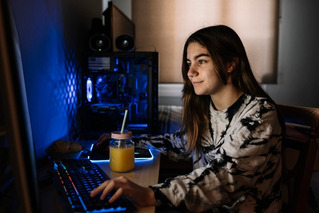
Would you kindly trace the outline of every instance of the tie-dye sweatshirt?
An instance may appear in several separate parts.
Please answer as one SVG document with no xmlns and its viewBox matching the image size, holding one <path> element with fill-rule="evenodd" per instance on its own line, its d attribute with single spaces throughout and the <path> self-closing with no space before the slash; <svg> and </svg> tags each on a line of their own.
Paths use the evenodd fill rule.
<svg viewBox="0 0 320 213">
<path fill-rule="evenodd" d="M 248 95 L 242 95 L 231 107 L 222 111 L 217 111 L 211 102 L 209 111 L 210 121 L 209 128 L 201 138 L 201 148 L 190 153 L 185 152 L 187 139 L 185 135 L 179 132 L 172 134 L 166 134 L 162 136 L 141 137 L 139 142 L 146 143 L 150 142 L 154 146 L 170 157 L 178 159 L 192 157 L 194 170 L 189 174 L 179 176 L 167 179 L 165 182 L 150 186 L 154 191 L 158 206 L 168 206 L 184 208 L 191 212 L 201 212 L 205 211 L 220 212 L 279 212 L 281 208 L 280 186 L 281 174 L 281 126 L 278 120 L 277 112 L 274 105 L 264 98 L 254 98 Z"/>
</svg>

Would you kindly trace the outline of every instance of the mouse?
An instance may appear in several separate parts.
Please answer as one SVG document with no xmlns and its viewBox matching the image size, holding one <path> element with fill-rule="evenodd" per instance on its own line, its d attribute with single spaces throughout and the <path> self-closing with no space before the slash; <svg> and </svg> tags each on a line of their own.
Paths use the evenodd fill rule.
<svg viewBox="0 0 320 213">
<path fill-rule="evenodd" d="M 107 139 L 101 140 L 100 141 L 98 140 L 94 145 L 91 151 L 93 152 L 91 153 L 102 153 L 109 152 L 109 143 L 111 140 L 111 138 Z"/>
</svg>

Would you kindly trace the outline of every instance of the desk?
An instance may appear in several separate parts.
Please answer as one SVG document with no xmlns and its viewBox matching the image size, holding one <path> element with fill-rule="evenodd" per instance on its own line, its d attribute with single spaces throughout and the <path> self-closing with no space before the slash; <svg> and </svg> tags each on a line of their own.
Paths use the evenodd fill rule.
<svg viewBox="0 0 320 213">
<path fill-rule="evenodd" d="M 106 173 L 108 177 L 113 178 L 117 177 L 122 176 L 126 177 L 132 181 L 142 186 L 147 186 L 152 185 L 158 183 L 159 170 L 160 158 L 160 153 L 156 150 L 151 150 L 152 154 L 153 154 L 154 158 L 153 160 L 142 161 L 136 162 L 135 167 L 132 171 L 123 173 L 119 173 L 113 172 L 110 168 L 108 161 L 99 161 L 101 162 L 93 161 L 93 162 L 100 166 L 101 169 Z M 62 201 L 53 185 L 54 184 L 50 184 L 45 186 L 40 189 L 41 201 L 41 212 L 50 213 L 56 213 L 65 212 L 64 205 L 61 203 Z M 150 207 L 140 208 L 135 212 L 140 213 L 151 213 L 155 212 L 155 207 Z M 87 143 L 81 143 L 86 149 Z M 88 144 L 91 145 L 92 143 Z"/>
<path fill-rule="evenodd" d="M 149 161 L 139 161 L 135 163 L 135 167 L 132 171 L 128 172 L 120 173 L 114 172 L 110 169 L 109 162 L 93 162 L 98 164 L 105 173 L 111 178 L 115 178 L 121 176 L 123 176 L 136 183 L 142 186 L 149 186 L 158 183 L 159 170 L 160 158 L 160 154 L 159 152 L 155 150 L 151 150 L 154 157 L 153 161 L 147 160 Z M 155 212 L 155 207 L 147 207 L 145 208 L 139 208 L 137 212 L 140 213 L 148 213 Z"/>
</svg>

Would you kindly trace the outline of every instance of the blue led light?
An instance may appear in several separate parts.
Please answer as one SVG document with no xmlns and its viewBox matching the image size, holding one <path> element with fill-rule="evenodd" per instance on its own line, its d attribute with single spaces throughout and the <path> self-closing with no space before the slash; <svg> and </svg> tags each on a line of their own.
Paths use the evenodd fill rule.
<svg viewBox="0 0 320 213">
<path fill-rule="evenodd" d="M 154 160 L 154 156 L 151 150 L 149 148 L 149 151 L 151 155 L 151 157 L 146 158 L 148 157 L 142 158 L 143 157 L 135 158 L 135 164 L 145 163 L 148 162 L 152 162 Z M 91 162 L 102 163 L 107 162 L 107 163 L 111 161 L 109 159 L 103 160 L 91 160 L 89 155 L 88 158 Z M 94 144 L 92 144 L 90 148 L 90 151 L 92 151 Z"/>
<path fill-rule="evenodd" d="M 93 91 L 92 86 L 92 82 L 91 78 L 88 78 L 87 81 L 86 86 L 87 94 L 87 98 L 88 102 L 91 102 L 92 100 L 93 95 L 92 93 Z"/>
<path fill-rule="evenodd" d="M 105 209 L 107 208 L 103 208 L 99 210 L 87 211 L 89 213 L 100 213 L 115 212 L 123 212 L 127 210 L 125 207 L 118 206 L 118 207 L 113 208 L 115 207 L 113 207 Z"/>
<path fill-rule="evenodd" d="M 119 63 L 119 59 L 117 58 L 115 59 L 115 63 L 114 70 L 112 71 L 116 72 L 120 69 L 118 67 Z"/>
</svg>

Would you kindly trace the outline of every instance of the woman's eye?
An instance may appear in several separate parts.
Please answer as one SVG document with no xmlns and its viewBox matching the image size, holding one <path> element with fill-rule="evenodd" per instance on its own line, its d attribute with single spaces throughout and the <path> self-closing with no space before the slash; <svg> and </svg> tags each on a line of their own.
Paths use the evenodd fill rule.
<svg viewBox="0 0 320 213">
<path fill-rule="evenodd" d="M 199 60 L 198 62 L 199 64 L 203 64 L 206 63 L 206 60 Z"/>
</svg>

